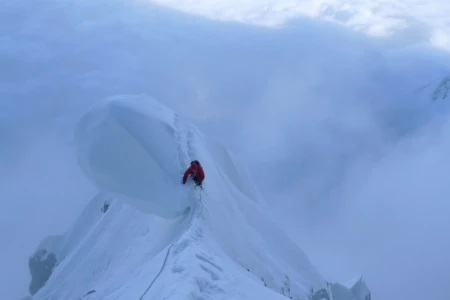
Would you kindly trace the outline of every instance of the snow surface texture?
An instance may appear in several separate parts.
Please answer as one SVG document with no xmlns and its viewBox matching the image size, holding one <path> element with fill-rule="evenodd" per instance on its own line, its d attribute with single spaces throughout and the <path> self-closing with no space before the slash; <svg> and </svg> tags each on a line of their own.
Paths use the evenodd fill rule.
<svg viewBox="0 0 450 300">
<path fill-rule="evenodd" d="M 38 248 L 51 248 L 58 258 L 58 265 L 46 285 L 35 295 L 33 299 L 231 299 L 302 299 L 370 300 L 370 293 L 361 279 L 350 287 L 329 283 L 319 274 L 303 252 L 280 230 L 267 205 L 259 195 L 246 173 L 236 165 L 226 149 L 218 143 L 205 137 L 195 128 L 154 100 L 143 96 L 124 96 L 109 99 L 95 106 L 81 118 L 76 131 L 79 164 L 86 174 L 101 190 L 100 195 L 94 198 L 79 219 L 63 237 L 47 239 Z M 199 159 L 205 169 L 206 177 L 203 190 L 194 188 L 190 180 L 185 186 L 180 183 L 182 173 L 192 159 Z"/>
</svg>

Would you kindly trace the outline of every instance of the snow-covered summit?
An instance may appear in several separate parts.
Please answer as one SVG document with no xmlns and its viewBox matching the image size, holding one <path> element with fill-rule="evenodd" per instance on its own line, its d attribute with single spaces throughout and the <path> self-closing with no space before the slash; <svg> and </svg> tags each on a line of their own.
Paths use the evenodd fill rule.
<svg viewBox="0 0 450 300">
<path fill-rule="evenodd" d="M 221 144 L 208 138 L 179 116 L 151 98 L 139 95 L 115 97 L 95 105 L 79 121 L 75 135 L 79 164 L 87 176 L 97 185 L 101 192 L 91 202 L 79 219 L 65 235 L 41 244 L 41 248 L 48 244 L 59 260 L 48 281 L 33 299 L 263 299 L 370 300 L 370 293 L 361 279 L 351 287 L 329 283 L 314 267 L 303 252 L 279 227 L 268 206 L 258 193 L 251 180 Z M 181 175 L 192 159 L 201 160 L 206 176 L 203 190 L 195 189 L 191 181 L 185 185 L 181 185 Z"/>
<path fill-rule="evenodd" d="M 186 195 L 180 185 L 179 173 L 181 166 L 187 164 L 187 154 L 177 140 L 181 138 L 178 128 L 177 120 L 174 114 L 166 108 L 152 99 L 136 97 L 123 99 L 119 97 L 98 103 L 83 116 L 78 124 L 75 137 L 78 153 L 78 161 L 85 174 L 102 190 L 107 191 L 132 204 L 143 211 L 167 218 L 179 216 L 182 211 L 193 205 L 193 199 Z"/>
</svg>

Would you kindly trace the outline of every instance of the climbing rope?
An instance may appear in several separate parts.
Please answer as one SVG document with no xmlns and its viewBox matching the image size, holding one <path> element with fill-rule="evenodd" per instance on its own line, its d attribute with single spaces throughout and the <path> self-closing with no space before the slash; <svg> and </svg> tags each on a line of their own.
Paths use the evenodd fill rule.
<svg viewBox="0 0 450 300">
<path fill-rule="evenodd" d="M 168 257 L 170 253 L 171 248 L 175 245 L 173 244 L 171 244 L 171 245 L 168 249 L 162 266 L 159 272 L 155 277 L 146 290 L 142 295 L 140 298 L 140 300 L 143 300 L 144 297 L 150 289 L 155 282 L 156 280 L 161 274 L 166 264 Z"/>
<path fill-rule="evenodd" d="M 171 248 L 175 245 L 173 242 L 167 250 L 167 252 L 163 263 L 158 273 L 154 278 L 144 293 L 141 295 L 140 300 L 143 300 L 145 296 L 151 288 L 155 282 L 162 273 L 164 269 L 168 259 L 170 252 Z M 202 192 L 200 190 L 200 203 L 201 201 L 201 196 Z"/>
<path fill-rule="evenodd" d="M 155 282 L 162 273 L 162 272 L 164 269 L 168 259 L 170 252 L 171 248 L 175 245 L 174 243 L 170 245 L 170 246 L 167 250 L 167 251 L 163 264 L 160 269 L 160 270 L 156 276 L 154 278 L 144 293 L 141 295 L 140 300 L 142 300 L 151 288 Z M 202 194 L 203 188 L 200 189 L 199 197 L 199 201 L 203 211 Z M 189 225 L 192 226 L 192 225 L 193 224 Z"/>
</svg>

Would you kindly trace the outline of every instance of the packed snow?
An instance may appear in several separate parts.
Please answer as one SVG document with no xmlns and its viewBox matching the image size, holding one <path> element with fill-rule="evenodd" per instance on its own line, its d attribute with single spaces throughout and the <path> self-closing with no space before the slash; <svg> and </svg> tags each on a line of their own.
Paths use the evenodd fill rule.
<svg viewBox="0 0 450 300">
<path fill-rule="evenodd" d="M 177 133 L 176 120 L 171 112 L 155 102 L 151 102 L 139 98 L 128 101 L 120 98 L 97 104 L 82 118 L 78 125 L 75 139 L 77 144 L 79 164 L 92 181 L 101 189 L 115 194 L 118 198 L 128 201 L 142 210 L 160 216 L 169 218 L 178 216 L 186 209 L 193 205 L 193 201 L 185 194 L 180 186 L 179 171 L 181 163 L 185 163 L 181 149 L 177 149 L 177 143 L 173 137 Z"/>
<path fill-rule="evenodd" d="M 446 89 L 437 88 L 448 73 L 448 57 L 425 49 L 385 47 L 386 40 L 366 39 L 330 24 L 301 19 L 276 30 L 209 20 L 176 12 L 141 1 L 137 6 L 135 1 L 39 1 L 30 6 L 30 0 L 5 1 L 0 27 L 2 32 L 0 105 L 2 177 L 0 191 L 5 205 L 1 217 L 0 235 L 7 246 L 2 251 L 0 290 L 5 299 L 17 299 L 27 293 L 30 281 L 27 259 L 43 236 L 64 232 L 94 193 L 89 179 L 81 177 L 72 152 L 70 134 L 81 109 L 103 97 L 125 93 L 147 93 L 192 119 L 205 132 L 218 137 L 245 162 L 266 199 L 282 217 L 291 238 L 299 244 L 323 275 L 340 281 L 363 271 L 375 295 L 384 299 L 425 298 L 432 289 L 442 297 L 449 294 L 444 282 L 450 271 L 439 267 L 448 264 L 448 243 L 441 238 L 449 227 L 440 214 L 446 211 L 446 155 L 448 148 L 445 138 L 448 127 L 423 125 L 441 111 L 442 123 L 446 122 L 450 102 L 444 99 Z M 242 192 L 252 194 L 251 201 L 259 202 L 258 193 L 229 160 L 230 154 L 220 145 L 208 145 L 223 169 L 232 185 Z M 94 226 L 81 221 L 74 229 L 75 238 L 64 235 L 64 242 L 58 243 L 57 238 L 46 241 L 64 259 Z M 137 197 L 126 197 L 121 189 L 116 196 L 132 204 L 165 212 L 163 207 L 141 202 Z M 395 144 L 403 145 L 405 131 L 409 136 L 420 135 L 420 143 L 407 141 L 407 145 L 387 158 Z M 101 203 L 88 210 L 95 215 L 103 208 Z M 436 102 L 429 100 L 438 90 Z M 399 196 L 391 198 L 392 190 Z"/>
<path fill-rule="evenodd" d="M 370 293 L 361 279 L 350 287 L 329 283 L 316 269 L 303 252 L 279 227 L 266 203 L 261 197 L 244 171 L 220 143 L 203 135 L 197 128 L 150 97 L 136 95 L 110 98 L 93 107 L 80 118 L 75 134 L 78 161 L 85 174 L 96 184 L 100 191 L 69 231 L 61 237 L 47 239 L 37 248 L 51 250 L 58 258 L 58 264 L 46 285 L 34 296 L 34 300 L 61 299 L 265 299 L 364 300 L 370 299 Z M 181 185 L 181 175 L 192 159 L 200 159 L 206 175 L 203 190 L 194 187 L 190 180 L 186 185 Z"/>
</svg>

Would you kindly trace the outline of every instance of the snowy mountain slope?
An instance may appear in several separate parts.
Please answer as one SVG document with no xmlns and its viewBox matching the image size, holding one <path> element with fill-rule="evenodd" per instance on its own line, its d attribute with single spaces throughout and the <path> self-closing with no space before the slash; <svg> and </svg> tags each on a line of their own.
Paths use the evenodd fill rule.
<svg viewBox="0 0 450 300">
<path fill-rule="evenodd" d="M 329 284 L 309 261 L 305 254 L 284 234 L 271 215 L 269 207 L 259 196 L 251 181 L 233 160 L 224 147 L 210 139 L 153 99 L 142 96 L 124 96 L 109 99 L 95 106 L 81 118 L 76 133 L 79 163 L 85 173 L 104 193 L 93 199 L 80 218 L 57 245 L 48 246 L 58 255 L 59 263 L 46 285 L 32 299 L 278 299 L 303 299 L 368 300 L 371 293 L 366 289 L 363 295 L 356 297 L 350 288 Z M 200 159 L 207 174 L 203 190 L 195 189 L 189 181 L 187 185 L 180 185 L 181 174 L 191 159 Z M 104 200 L 108 201 L 109 208 L 104 210 Z M 108 200 L 111 194 L 115 200 Z"/>
</svg>

